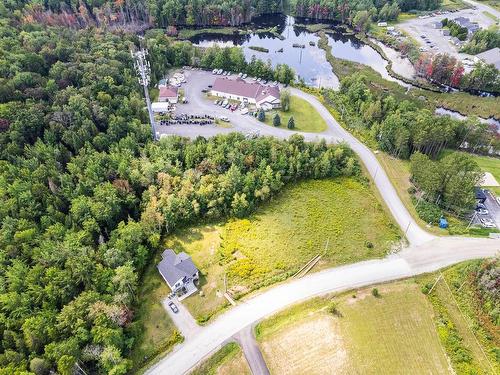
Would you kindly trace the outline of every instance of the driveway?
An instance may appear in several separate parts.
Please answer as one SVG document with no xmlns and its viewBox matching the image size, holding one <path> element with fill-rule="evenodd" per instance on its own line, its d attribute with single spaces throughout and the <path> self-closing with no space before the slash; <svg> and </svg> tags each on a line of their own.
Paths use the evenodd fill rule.
<svg viewBox="0 0 500 375">
<path fill-rule="evenodd" d="M 197 323 L 190 313 L 188 309 L 176 298 L 166 298 L 161 302 L 164 308 L 173 321 L 179 332 L 183 335 L 185 339 L 189 339 L 194 337 L 201 331 L 201 327 Z M 179 311 L 175 314 L 168 305 L 172 301 L 177 307 Z"/>
<path fill-rule="evenodd" d="M 253 326 L 247 326 L 236 334 L 234 337 L 241 347 L 251 370 L 252 374 L 265 375 L 269 375 L 270 373 L 259 347 L 255 339 L 253 332 Z"/>
</svg>

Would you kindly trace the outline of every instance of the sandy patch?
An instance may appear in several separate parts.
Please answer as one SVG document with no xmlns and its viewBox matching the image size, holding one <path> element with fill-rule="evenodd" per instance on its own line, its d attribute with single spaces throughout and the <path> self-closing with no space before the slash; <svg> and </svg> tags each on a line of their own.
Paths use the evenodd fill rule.
<svg viewBox="0 0 500 375">
<path fill-rule="evenodd" d="M 314 375 L 350 373 L 347 352 L 344 346 L 344 341 L 339 331 L 338 325 L 334 318 L 322 314 L 311 318 L 296 326 L 283 330 L 260 345 L 271 373 L 276 374 L 301 374 Z"/>
<path fill-rule="evenodd" d="M 500 186 L 500 185 L 495 178 L 490 172 L 484 172 L 484 175 L 482 180 L 481 181 L 480 185 L 483 186 Z"/>
</svg>

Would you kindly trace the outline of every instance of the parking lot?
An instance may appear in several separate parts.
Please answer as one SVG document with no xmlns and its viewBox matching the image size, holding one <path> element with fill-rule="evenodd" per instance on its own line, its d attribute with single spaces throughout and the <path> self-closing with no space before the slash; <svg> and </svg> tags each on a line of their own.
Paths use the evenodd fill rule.
<svg viewBox="0 0 500 375">
<path fill-rule="evenodd" d="M 479 205 L 479 207 L 483 207 L 483 209 L 477 209 L 472 224 L 483 227 L 488 227 L 488 222 L 490 221 L 494 224 L 496 228 L 500 229 L 500 204 L 499 200 L 497 200 L 495 195 L 487 189 L 483 189 L 486 199 L 483 204 L 484 206 Z"/>
<path fill-rule="evenodd" d="M 443 35 L 441 28 L 435 28 L 434 25 L 437 22 L 441 22 L 444 18 L 453 19 L 459 17 L 464 17 L 468 18 L 472 21 L 478 23 L 481 28 L 487 28 L 496 22 L 478 9 L 473 9 L 469 8 L 453 12 L 446 12 L 425 18 L 414 18 L 399 24 L 398 27 L 405 31 L 423 47 L 427 51 L 435 53 L 447 53 L 461 60 L 472 57 L 470 55 L 459 52 L 459 48 L 451 43 L 451 37 Z"/>
</svg>

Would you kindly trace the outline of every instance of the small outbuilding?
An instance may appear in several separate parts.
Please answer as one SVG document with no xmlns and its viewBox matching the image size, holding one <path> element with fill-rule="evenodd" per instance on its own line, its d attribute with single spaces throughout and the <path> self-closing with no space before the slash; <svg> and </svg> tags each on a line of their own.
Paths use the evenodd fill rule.
<svg viewBox="0 0 500 375">
<path fill-rule="evenodd" d="M 169 85 L 167 86 L 163 86 L 159 87 L 159 93 L 158 102 L 168 102 L 171 104 L 176 104 L 178 101 L 178 88 L 174 86 Z"/>
<path fill-rule="evenodd" d="M 181 300 L 196 292 L 197 288 L 195 284 L 199 279 L 199 272 L 197 268 L 194 264 L 190 256 L 184 252 L 177 254 L 171 249 L 166 249 L 162 254 L 162 259 L 157 267 L 161 275 L 173 293 L 177 295 Z"/>
</svg>

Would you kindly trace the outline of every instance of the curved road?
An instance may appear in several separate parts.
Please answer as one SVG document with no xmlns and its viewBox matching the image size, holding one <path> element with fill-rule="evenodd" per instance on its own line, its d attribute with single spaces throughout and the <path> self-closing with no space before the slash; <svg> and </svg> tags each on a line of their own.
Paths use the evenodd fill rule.
<svg viewBox="0 0 500 375">
<path fill-rule="evenodd" d="M 345 141 L 353 148 L 365 165 L 395 219 L 408 238 L 409 247 L 398 253 L 379 260 L 372 260 L 330 269 L 277 285 L 261 293 L 243 300 L 239 305 L 227 311 L 210 324 L 202 328 L 197 336 L 188 339 L 171 353 L 148 370 L 147 374 L 184 374 L 223 345 L 226 341 L 246 327 L 292 304 L 320 295 L 408 277 L 435 270 L 464 260 L 494 256 L 500 252 L 500 241 L 486 238 L 438 237 L 431 235 L 418 226 L 404 206 L 380 164 L 370 150 L 339 125 L 324 106 L 313 96 L 292 88 L 292 93 L 309 101 L 321 115 L 328 124 L 328 130 L 320 135 L 309 133 L 302 133 L 307 140 L 317 140 L 321 137 L 330 142 Z M 212 136 L 216 134 L 237 131 L 248 133 L 255 132 L 257 128 L 260 134 L 286 138 L 290 136 L 292 132 L 263 125 L 253 118 L 233 113 L 224 112 L 236 126 L 232 128 L 205 127 L 191 126 L 167 127 L 168 132 L 191 137 L 199 135 Z M 216 114 L 217 107 L 201 99 L 196 99 L 196 95 L 187 97 L 198 111 Z M 213 82 L 213 77 L 205 72 L 190 72 L 201 87 L 206 87 L 206 77 Z"/>
</svg>

